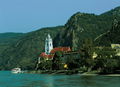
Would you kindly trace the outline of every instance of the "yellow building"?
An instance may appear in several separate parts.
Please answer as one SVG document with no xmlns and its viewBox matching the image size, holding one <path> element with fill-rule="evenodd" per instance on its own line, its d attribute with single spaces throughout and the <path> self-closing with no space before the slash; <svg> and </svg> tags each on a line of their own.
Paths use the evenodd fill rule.
<svg viewBox="0 0 120 87">
<path fill-rule="evenodd" d="M 120 44 L 111 44 L 112 49 L 116 49 L 117 54 L 115 55 L 120 56 Z"/>
</svg>

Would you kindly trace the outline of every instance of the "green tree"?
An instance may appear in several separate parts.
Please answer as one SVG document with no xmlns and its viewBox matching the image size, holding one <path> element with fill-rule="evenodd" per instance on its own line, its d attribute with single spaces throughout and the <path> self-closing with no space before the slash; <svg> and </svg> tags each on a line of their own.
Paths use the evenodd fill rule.
<svg viewBox="0 0 120 87">
<path fill-rule="evenodd" d="M 62 62 L 61 59 L 62 55 L 63 57 L 63 52 L 61 51 L 57 51 L 54 55 L 52 62 L 52 70 L 57 70 L 61 69 Z"/>
<path fill-rule="evenodd" d="M 95 67 L 99 69 L 101 72 L 106 73 L 113 73 L 115 69 L 118 65 L 117 59 L 115 58 L 116 52 L 115 50 L 109 47 L 105 47 L 101 49 L 100 48 L 97 52 L 97 56 L 98 55 L 96 59 L 96 66 Z"/>
<path fill-rule="evenodd" d="M 93 56 L 94 48 L 93 43 L 91 39 L 86 39 L 83 43 L 81 54 L 81 58 L 82 66 L 84 66 L 88 68 L 88 71 L 92 71 L 90 70 L 92 69 L 94 65 L 94 61 Z"/>
</svg>

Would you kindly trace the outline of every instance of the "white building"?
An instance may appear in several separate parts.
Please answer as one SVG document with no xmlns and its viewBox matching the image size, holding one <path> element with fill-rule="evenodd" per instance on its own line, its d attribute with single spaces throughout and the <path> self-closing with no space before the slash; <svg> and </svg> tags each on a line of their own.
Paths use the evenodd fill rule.
<svg viewBox="0 0 120 87">
<path fill-rule="evenodd" d="M 46 36 L 45 45 L 45 52 L 46 54 L 50 54 L 50 52 L 53 48 L 53 44 L 51 36 L 48 34 L 47 38 Z"/>
</svg>

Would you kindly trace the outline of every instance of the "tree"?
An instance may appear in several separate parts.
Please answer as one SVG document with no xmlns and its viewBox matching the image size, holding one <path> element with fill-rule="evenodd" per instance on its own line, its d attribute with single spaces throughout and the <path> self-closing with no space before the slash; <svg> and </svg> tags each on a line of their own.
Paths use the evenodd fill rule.
<svg viewBox="0 0 120 87">
<path fill-rule="evenodd" d="M 101 49 L 97 50 L 97 55 L 98 55 L 96 59 L 96 66 L 95 67 L 99 69 L 102 73 L 113 73 L 115 68 L 117 67 L 118 63 L 116 58 L 115 57 L 116 51 L 113 49 L 109 47 L 104 47 Z"/>
<path fill-rule="evenodd" d="M 52 62 L 52 70 L 59 70 L 61 65 L 61 61 L 62 63 L 61 59 L 62 55 L 63 57 L 63 52 L 61 51 L 57 51 L 54 55 Z"/>
<path fill-rule="evenodd" d="M 93 57 L 94 49 L 93 43 L 91 39 L 86 39 L 83 43 L 81 54 L 81 61 L 83 65 L 81 66 L 84 66 L 88 68 L 88 71 L 92 71 L 91 70 L 94 65 L 94 61 Z"/>
</svg>

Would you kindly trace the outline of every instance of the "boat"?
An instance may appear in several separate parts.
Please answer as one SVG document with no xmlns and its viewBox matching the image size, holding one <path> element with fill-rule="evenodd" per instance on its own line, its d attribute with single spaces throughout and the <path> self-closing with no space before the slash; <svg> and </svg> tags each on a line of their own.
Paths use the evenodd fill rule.
<svg viewBox="0 0 120 87">
<path fill-rule="evenodd" d="M 22 73 L 21 68 L 14 68 L 10 71 L 13 73 Z"/>
</svg>

